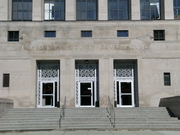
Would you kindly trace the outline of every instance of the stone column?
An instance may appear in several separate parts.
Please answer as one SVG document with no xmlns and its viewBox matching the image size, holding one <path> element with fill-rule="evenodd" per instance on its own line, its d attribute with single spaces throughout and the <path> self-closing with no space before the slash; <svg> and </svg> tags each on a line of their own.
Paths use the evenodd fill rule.
<svg viewBox="0 0 180 135">
<path fill-rule="evenodd" d="M 140 0 L 131 0 L 131 19 L 134 20 L 141 20 L 140 17 Z"/>
<path fill-rule="evenodd" d="M 64 58 L 66 59 L 61 59 L 60 62 L 60 72 L 61 70 L 60 75 L 60 103 L 61 107 L 63 105 L 65 96 L 66 96 L 66 107 L 75 107 L 75 64 L 74 59 Z"/>
<path fill-rule="evenodd" d="M 108 20 L 108 1 L 106 0 L 99 0 L 98 3 L 98 20 Z"/>
<path fill-rule="evenodd" d="M 12 5 L 10 3 L 9 5 L 9 0 L 1 0 L 0 9 L 0 21 L 7 21 L 8 19 L 9 12 L 11 15 L 11 11 L 10 13 L 8 9 L 11 7 L 8 7 Z"/>
<path fill-rule="evenodd" d="M 174 9 L 173 4 L 173 0 L 172 1 L 170 0 L 164 0 L 164 7 L 165 11 L 164 12 L 165 16 L 165 20 L 172 19 L 174 19 L 174 14 L 173 7 Z"/>
<path fill-rule="evenodd" d="M 113 67 L 112 60 L 107 59 L 109 58 L 105 58 L 103 59 L 99 59 L 99 93 L 100 107 L 107 107 L 108 105 L 108 95 L 112 100 L 113 98 L 113 77 L 112 79 L 113 73 Z"/>
<path fill-rule="evenodd" d="M 32 20 L 35 21 L 39 21 L 44 20 L 44 10 L 43 12 L 44 8 L 44 0 L 33 0 L 33 2 L 32 9 L 33 7 L 32 12 L 33 10 L 32 15 Z"/>
<path fill-rule="evenodd" d="M 65 12 L 66 18 L 64 19 L 69 20 L 76 20 L 76 0 L 66 0 L 66 14 Z"/>
</svg>

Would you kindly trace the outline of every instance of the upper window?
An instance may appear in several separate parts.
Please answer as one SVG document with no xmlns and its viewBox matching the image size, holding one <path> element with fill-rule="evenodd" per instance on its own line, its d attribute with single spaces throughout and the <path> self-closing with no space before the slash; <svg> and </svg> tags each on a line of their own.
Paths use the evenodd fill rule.
<svg viewBox="0 0 180 135">
<path fill-rule="evenodd" d="M 17 21 L 28 21 L 32 20 L 32 0 L 12 0 L 12 20 Z"/>
<path fill-rule="evenodd" d="M 8 41 L 19 41 L 19 31 L 8 31 Z"/>
<path fill-rule="evenodd" d="M 174 0 L 174 18 L 176 19 L 180 19 L 180 0 Z"/>
<path fill-rule="evenodd" d="M 130 0 L 108 0 L 108 19 L 111 20 L 129 20 L 129 16 L 130 10 L 129 12 L 130 8 Z"/>
<path fill-rule="evenodd" d="M 141 16 L 141 20 L 156 20 L 163 19 L 163 8 L 164 8 L 163 4 L 163 0 L 140 0 Z"/>
<path fill-rule="evenodd" d="M 163 40 L 164 42 L 165 38 L 165 30 L 154 30 L 154 41 L 162 41 Z"/>
<path fill-rule="evenodd" d="M 129 33 L 128 35 L 128 30 L 118 30 L 117 33 L 117 37 L 128 37 Z"/>
<path fill-rule="evenodd" d="M 45 31 L 45 37 L 56 37 L 56 31 Z"/>
<path fill-rule="evenodd" d="M 44 3 L 45 9 L 44 7 L 45 11 L 45 20 L 48 20 L 61 21 L 65 20 L 65 0 L 45 0 Z"/>
<path fill-rule="evenodd" d="M 92 31 L 81 31 L 81 37 L 92 37 Z"/>
<path fill-rule="evenodd" d="M 79 20 L 89 20 L 87 21 L 93 20 L 97 20 L 97 0 L 76 0 L 76 19 Z"/>
<path fill-rule="evenodd" d="M 9 87 L 10 80 L 9 77 L 10 79 L 10 74 L 3 74 L 3 87 Z"/>
</svg>

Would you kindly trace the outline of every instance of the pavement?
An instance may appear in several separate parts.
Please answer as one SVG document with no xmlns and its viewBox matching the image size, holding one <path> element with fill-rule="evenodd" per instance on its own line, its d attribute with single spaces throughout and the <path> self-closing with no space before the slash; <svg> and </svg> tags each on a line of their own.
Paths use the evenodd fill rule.
<svg viewBox="0 0 180 135">
<path fill-rule="evenodd" d="M 105 130 L 106 131 L 90 130 L 80 130 L 68 131 L 64 131 L 55 130 L 51 131 L 27 131 L 21 132 L 23 131 L 19 132 L 0 132 L 0 135 L 180 135 L 180 131 L 153 131 L 149 130 L 133 131 L 123 130 L 119 131 Z"/>
</svg>

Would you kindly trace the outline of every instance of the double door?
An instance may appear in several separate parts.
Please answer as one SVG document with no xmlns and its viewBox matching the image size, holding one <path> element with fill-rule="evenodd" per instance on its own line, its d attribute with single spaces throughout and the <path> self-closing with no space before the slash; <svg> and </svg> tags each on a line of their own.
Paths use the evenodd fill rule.
<svg viewBox="0 0 180 135">
<path fill-rule="evenodd" d="M 133 81 L 116 81 L 117 98 L 117 107 L 133 107 L 135 106 L 134 99 L 134 85 Z"/>
</svg>

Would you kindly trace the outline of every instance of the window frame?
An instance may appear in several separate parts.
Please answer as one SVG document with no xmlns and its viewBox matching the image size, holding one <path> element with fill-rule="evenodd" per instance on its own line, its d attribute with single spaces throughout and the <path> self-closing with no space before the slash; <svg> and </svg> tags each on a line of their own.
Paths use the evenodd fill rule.
<svg viewBox="0 0 180 135">
<path fill-rule="evenodd" d="M 153 31 L 154 33 L 154 41 L 165 41 L 165 30 L 155 30 Z M 163 36 L 160 35 L 162 34 Z M 156 32 L 157 32 L 157 33 L 156 34 Z M 162 32 L 163 33 L 161 33 L 161 32 Z M 156 37 L 156 35 L 157 35 L 157 36 Z"/>
<path fill-rule="evenodd" d="M 93 35 L 92 30 L 82 30 L 81 33 L 81 37 L 85 38 L 88 37 L 92 37 L 92 33 Z M 84 34 L 86 35 L 83 35 Z"/>
<path fill-rule="evenodd" d="M 165 14 L 165 10 L 163 9 L 165 9 L 164 4 L 164 0 L 159 0 L 159 6 L 160 10 L 159 8 L 160 15 L 159 13 L 159 18 L 154 17 L 153 19 L 152 17 L 150 18 L 142 18 L 142 13 L 146 14 L 145 13 L 145 11 L 150 11 L 150 15 L 149 13 L 150 17 L 152 14 L 151 11 L 153 11 L 153 8 L 147 8 L 149 9 L 146 8 L 142 8 L 142 6 L 141 5 L 144 5 L 143 7 L 145 7 L 145 6 L 146 5 L 141 3 L 144 3 L 148 0 L 140 0 L 140 17 L 141 20 L 161 20 L 165 19 L 164 14 Z M 151 2 L 152 4 L 154 0 L 149 0 L 149 6 Z"/>
<path fill-rule="evenodd" d="M 19 42 L 19 37 L 19 31 L 8 31 L 8 42 Z M 11 39 L 10 37 L 11 33 L 13 37 Z M 16 37 L 15 33 L 16 34 L 18 35 L 17 37 Z"/>
<path fill-rule="evenodd" d="M 98 0 L 81 0 L 76 0 L 76 20 L 79 21 L 97 21 L 98 19 Z M 87 2 L 88 1 L 92 1 L 90 2 L 95 1 L 96 5 L 95 6 L 95 10 L 91 10 L 88 10 L 86 7 L 86 10 L 81 9 L 83 8 L 79 8 L 80 6 L 78 8 L 78 2 L 81 2 L 81 5 L 83 1 L 85 1 L 86 3 L 85 5 L 87 6 Z M 91 11 L 92 11 L 91 13 L 93 14 L 92 15 L 92 16 L 95 15 L 95 18 L 96 19 L 90 18 L 88 18 L 88 11 Z M 84 15 L 82 15 L 83 11 L 84 11 L 86 17 L 83 18 L 82 16 Z M 94 11 L 95 13 L 96 14 L 93 13 L 92 13 L 93 12 Z"/>
<path fill-rule="evenodd" d="M 171 76 L 170 72 L 165 72 L 164 75 L 164 86 L 171 86 Z"/>
<path fill-rule="evenodd" d="M 56 8 L 56 7 L 58 5 L 54 4 L 54 8 L 55 6 L 54 11 L 52 11 L 54 10 L 49 8 L 49 10 L 46 10 L 46 3 L 48 3 L 50 7 L 50 2 L 54 1 L 52 2 L 56 3 L 57 0 L 44 0 L 44 21 L 65 21 L 66 7 L 66 1 L 65 0 L 58 0 L 59 3 L 57 4 L 60 4 L 59 7 L 60 7 L 58 11 Z M 54 19 L 51 19 L 50 15 L 49 16 L 47 20 L 46 17 L 46 12 L 48 12 L 50 14 L 50 12 L 55 12 L 54 13 L 54 17 L 56 14 L 57 12 L 59 16 L 59 19 L 56 19 L 55 16 Z M 61 1 L 63 1 L 63 8 L 62 10 L 61 6 L 60 2 L 61 4 Z"/>
<path fill-rule="evenodd" d="M 55 38 L 56 36 L 56 31 L 44 31 L 44 37 L 47 38 Z M 49 36 L 45 35 L 49 33 L 50 35 Z M 53 33 L 54 33 L 54 34 L 53 35 Z"/>
<path fill-rule="evenodd" d="M 10 87 L 10 74 L 8 73 L 3 73 L 3 87 Z"/>
<path fill-rule="evenodd" d="M 129 30 L 117 30 L 117 37 L 129 37 Z M 125 35 L 123 35 L 124 32 L 128 33 Z M 119 34 L 119 32 L 123 32 L 121 33 L 122 35 Z"/>
<path fill-rule="evenodd" d="M 19 1 L 20 0 L 12 0 L 12 21 L 32 21 L 33 7 L 33 0 L 25 0 L 27 1 L 23 0 Z M 23 3 L 27 2 L 27 8 L 25 10 L 24 7 L 25 9 L 25 4 Z M 25 16 L 27 13 L 27 18 L 25 18 Z M 31 6 L 28 4 L 29 3 L 31 3 Z M 17 5 L 16 7 L 13 5 Z M 16 4 L 13 3 L 16 2 Z M 22 7 L 20 6 L 21 4 L 22 6 Z M 19 3 L 21 2 L 22 4 Z M 20 16 L 21 14 L 21 18 Z"/>
<path fill-rule="evenodd" d="M 131 0 L 108 0 L 108 20 L 131 20 Z M 120 18 L 119 14 L 120 16 L 120 13 L 119 12 L 123 10 L 124 12 L 122 13 L 126 12 L 126 10 L 124 10 L 124 8 L 110 9 L 110 1 L 117 1 L 117 3 L 116 4 L 120 2 L 118 1 L 127 1 L 128 3 L 127 8 L 127 13 L 128 11 L 127 15 L 127 19 L 124 18 L 126 17 Z M 118 16 L 113 18 L 111 15 L 112 11 L 116 11 L 118 15 L 116 15 Z"/>
</svg>

